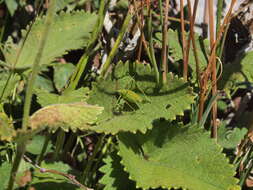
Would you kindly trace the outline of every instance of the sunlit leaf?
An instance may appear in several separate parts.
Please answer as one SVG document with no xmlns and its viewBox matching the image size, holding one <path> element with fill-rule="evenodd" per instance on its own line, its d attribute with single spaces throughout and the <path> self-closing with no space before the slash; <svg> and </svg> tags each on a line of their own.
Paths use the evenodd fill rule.
<svg viewBox="0 0 253 190">
<path fill-rule="evenodd" d="M 90 37 L 90 34 L 93 30 L 95 26 L 96 22 L 97 16 L 94 14 L 78 11 L 79 12 L 65 13 L 60 13 L 59 15 L 55 16 L 54 21 L 50 29 L 43 53 L 41 63 L 45 65 L 50 63 L 57 57 L 61 56 L 70 50 L 79 49 L 86 46 Z M 3 52 L 7 62 L 11 66 L 17 69 L 26 68 L 30 68 L 33 64 L 39 50 L 39 45 L 38 41 L 40 41 L 42 37 L 42 33 L 46 27 L 45 22 L 45 17 L 41 18 L 37 18 L 33 24 L 30 31 L 28 28 L 27 30 L 22 32 L 23 39 L 16 45 L 11 41 L 10 37 L 5 44 Z M 26 39 L 25 37 L 25 36 L 29 30 L 29 34 Z M 18 58 L 17 63 L 16 60 L 17 56 Z"/>
<path fill-rule="evenodd" d="M 88 102 L 91 104 L 96 104 L 104 107 L 105 111 L 98 117 L 97 127 L 92 128 L 98 132 L 102 132 L 115 134 L 121 131 L 130 131 L 134 132 L 138 131 L 145 132 L 147 129 L 152 128 L 152 124 L 154 120 L 162 117 L 173 121 L 177 115 L 184 115 L 184 111 L 190 108 L 190 104 L 194 102 L 195 95 L 187 83 L 177 77 L 170 74 L 168 76 L 168 84 L 159 88 L 155 81 L 155 77 L 151 72 L 151 68 L 142 64 L 135 64 L 136 72 L 129 76 L 129 68 L 130 64 L 118 64 L 115 70 L 115 80 L 111 79 L 113 76 L 104 81 L 100 81 L 94 85 Z M 119 92 L 124 89 L 126 90 L 130 90 L 143 100 L 141 103 L 137 101 L 135 106 L 125 98 L 125 102 L 123 105 L 119 105 L 119 98 L 121 98 Z"/>
<path fill-rule="evenodd" d="M 79 88 L 81 89 L 74 90 L 67 93 L 65 93 L 61 95 L 50 93 L 46 91 L 42 90 L 36 90 L 37 100 L 39 104 L 43 107 L 53 104 L 72 103 L 84 101 L 88 98 L 89 89 L 87 88 Z"/>
<path fill-rule="evenodd" d="M 6 190 L 8 183 L 8 182 L 10 175 L 11 167 L 12 165 L 10 163 L 6 162 L 4 163 L 0 166 L 0 175 L 1 173 L 0 182 L 0 190 Z"/>
<path fill-rule="evenodd" d="M 10 141 L 11 141 L 14 136 L 16 136 L 16 132 L 14 128 L 12 120 L 3 112 L 2 113 L 0 109 L 0 140 L 5 141 L 3 140 Z"/>
<path fill-rule="evenodd" d="M 52 130 L 54 131 L 58 129 L 58 128 L 62 128 L 64 131 L 68 131 L 70 129 L 74 132 L 79 129 L 80 130 L 88 130 L 91 126 L 91 125 L 95 123 L 97 119 L 97 116 L 102 112 L 103 108 L 98 106 L 93 106 L 85 103 L 79 102 L 80 103 L 62 104 L 55 104 L 47 106 L 39 110 L 32 115 L 30 119 L 30 127 L 34 130 L 47 127 Z"/>
<path fill-rule="evenodd" d="M 122 163 L 125 167 L 125 169 L 130 175 L 130 179 L 136 181 L 138 187 L 145 189 L 162 187 L 165 188 L 181 188 L 191 190 L 231 190 L 240 189 L 240 187 L 236 185 L 238 181 L 234 178 L 235 172 L 232 165 L 229 164 L 228 161 L 222 151 L 221 147 L 217 145 L 213 139 L 210 139 L 210 134 L 196 126 L 191 126 L 183 127 L 182 125 L 174 124 L 170 124 L 163 120 L 158 120 L 154 125 L 153 129 L 144 134 L 139 133 L 135 134 L 127 133 L 119 133 L 119 152 L 122 158 Z"/>
</svg>

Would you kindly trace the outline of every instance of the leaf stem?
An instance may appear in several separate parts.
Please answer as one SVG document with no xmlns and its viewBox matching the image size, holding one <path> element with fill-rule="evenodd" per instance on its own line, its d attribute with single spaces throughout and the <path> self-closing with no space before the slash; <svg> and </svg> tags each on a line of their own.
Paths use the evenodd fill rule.
<svg viewBox="0 0 253 190">
<path fill-rule="evenodd" d="M 156 61 L 154 50 L 153 42 L 153 38 L 152 33 L 153 33 L 152 24 L 152 11 L 149 3 L 148 8 L 148 16 L 147 21 L 148 33 L 149 49 L 148 47 L 150 56 L 150 59 L 151 57 L 150 61 L 152 65 L 155 72 L 155 77 L 157 85 L 158 84 L 160 83 L 160 79 L 158 67 Z"/>
<path fill-rule="evenodd" d="M 100 34 L 102 30 L 103 26 L 104 19 L 105 15 L 106 5 L 106 0 L 101 0 L 100 3 L 98 17 L 98 19 L 90 40 L 84 54 L 83 55 L 80 59 L 77 65 L 75 73 L 71 76 L 70 83 L 68 87 L 64 92 L 64 93 L 68 93 L 70 91 L 74 90 L 77 86 L 84 71 L 87 66 L 88 60 L 93 53 L 92 49 L 93 50 Z"/>
<path fill-rule="evenodd" d="M 82 183 L 88 185 L 89 178 L 91 169 L 92 168 L 92 164 L 94 161 L 94 160 L 96 157 L 99 151 L 100 149 L 101 151 L 101 146 L 102 146 L 104 141 L 105 135 L 101 135 L 103 136 L 100 136 L 98 142 L 97 142 L 94 150 L 91 157 L 88 160 L 88 162 L 83 172 L 82 179 L 81 181 L 84 182 Z"/>
<path fill-rule="evenodd" d="M 45 137 L 44 143 L 40 154 L 38 156 L 36 160 L 36 162 L 39 166 L 40 165 L 47 150 L 47 148 L 49 144 L 51 136 L 51 134 L 50 136 L 47 132 L 47 135 Z"/>
<path fill-rule="evenodd" d="M 38 52 L 34 61 L 32 71 L 28 83 L 26 91 L 25 101 L 24 106 L 24 110 L 22 124 L 22 130 L 26 131 L 28 127 L 28 123 L 31 104 L 31 101 L 33 93 L 33 86 L 36 78 L 39 71 L 39 67 L 43 54 L 44 49 L 47 39 L 51 24 L 52 24 L 53 20 L 54 13 L 56 1 L 52 0 L 51 2 L 50 0 L 50 4 L 45 22 L 45 28 L 42 34 L 42 37 L 39 43 L 40 43 L 38 50 Z M 14 160 L 13 166 L 11 172 L 7 190 L 12 190 L 13 188 L 16 176 L 20 163 L 25 152 L 26 146 L 27 138 L 26 138 L 19 142 L 18 141 L 17 149 L 17 153 Z"/>
</svg>

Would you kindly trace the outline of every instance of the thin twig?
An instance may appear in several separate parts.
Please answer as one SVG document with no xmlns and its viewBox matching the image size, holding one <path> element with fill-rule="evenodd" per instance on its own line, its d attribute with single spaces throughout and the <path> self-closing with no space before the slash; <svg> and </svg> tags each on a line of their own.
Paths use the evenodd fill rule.
<svg viewBox="0 0 253 190">
<path fill-rule="evenodd" d="M 210 48 L 211 50 L 214 45 L 215 41 L 215 36 L 214 31 L 215 33 L 214 22 L 214 15 L 213 4 L 213 0 L 208 0 L 209 20 L 209 26 L 210 44 Z M 217 82 L 217 78 L 216 73 L 217 75 L 216 61 L 215 56 L 216 58 L 216 50 L 215 48 L 213 55 L 212 55 L 210 64 L 212 65 L 211 69 L 212 77 L 212 82 L 214 82 L 214 84 L 212 86 L 212 94 L 213 96 L 216 95 L 217 91 L 217 85 L 216 80 Z M 217 115 L 217 101 L 215 101 L 212 108 L 212 126 L 211 137 L 217 139 L 217 121 L 216 123 Z"/>
<path fill-rule="evenodd" d="M 187 46 L 186 51 L 187 51 L 186 56 L 187 64 L 189 60 L 190 47 L 191 43 L 190 43 L 192 40 L 193 47 L 193 51 L 196 63 L 197 82 L 199 85 L 200 77 L 200 73 L 199 62 L 197 49 L 195 41 L 195 36 L 194 27 L 196 15 L 198 3 L 198 0 L 195 0 L 193 14 L 192 16 L 191 4 L 190 0 L 187 0 L 189 16 L 190 18 L 190 34 L 188 38 Z"/>
<path fill-rule="evenodd" d="M 232 17 L 232 11 L 236 0 L 232 0 L 230 7 L 224 19 L 217 36 L 216 39 L 216 40 L 211 49 L 211 54 L 209 58 L 207 67 L 206 69 L 201 76 L 200 85 L 201 86 L 200 95 L 199 107 L 198 118 L 199 122 L 201 120 L 204 108 L 204 104 L 208 94 L 207 95 L 208 87 L 207 88 L 208 80 L 210 76 L 212 63 L 212 59 L 216 59 L 215 55 L 216 51 L 217 44 L 218 44 L 222 37 L 222 35 L 226 27 L 230 21 Z M 215 84 L 217 82 L 216 80 Z"/>
<path fill-rule="evenodd" d="M 181 28 L 181 34 L 182 46 L 183 62 L 183 76 L 185 81 L 187 81 L 188 69 L 188 65 L 186 57 L 186 49 L 185 49 L 186 47 L 185 34 L 184 17 L 184 0 L 180 0 L 180 12 Z"/>
<path fill-rule="evenodd" d="M 68 174 L 61 172 L 60 172 L 56 170 L 43 168 L 41 167 L 37 164 L 33 162 L 30 158 L 25 155 L 23 155 L 24 160 L 32 165 L 36 168 L 42 173 L 51 173 L 55 174 L 60 175 L 66 178 L 73 184 L 85 190 L 94 190 L 91 188 L 89 188 L 85 186 L 78 181 L 74 175 Z"/>
</svg>

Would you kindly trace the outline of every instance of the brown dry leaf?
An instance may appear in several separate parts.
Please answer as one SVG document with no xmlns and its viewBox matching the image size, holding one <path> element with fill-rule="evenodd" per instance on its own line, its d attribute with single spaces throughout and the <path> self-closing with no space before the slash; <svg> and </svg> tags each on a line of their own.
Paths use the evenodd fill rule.
<svg viewBox="0 0 253 190">
<path fill-rule="evenodd" d="M 17 183 L 20 187 L 24 187 L 25 186 L 30 182 L 32 181 L 32 178 L 31 171 L 27 170 L 25 171 L 24 172 L 22 176 L 21 176 L 17 179 Z"/>
</svg>

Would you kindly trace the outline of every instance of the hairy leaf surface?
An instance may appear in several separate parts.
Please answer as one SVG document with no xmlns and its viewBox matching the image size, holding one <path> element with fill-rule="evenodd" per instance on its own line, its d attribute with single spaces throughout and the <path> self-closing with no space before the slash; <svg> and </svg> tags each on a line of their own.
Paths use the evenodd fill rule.
<svg viewBox="0 0 253 190">
<path fill-rule="evenodd" d="M 241 189 L 236 185 L 237 181 L 234 177 L 235 172 L 232 165 L 229 165 L 228 161 L 225 156 L 221 153 L 222 149 L 216 144 L 214 140 L 210 139 L 210 134 L 195 126 L 187 127 L 180 126 L 177 124 L 168 124 L 168 122 L 160 120 L 156 122 L 154 128 L 145 134 L 137 133 L 138 134 L 125 133 L 121 133 L 118 135 L 119 139 L 119 152 L 122 157 L 122 163 L 125 167 L 126 171 L 130 173 L 130 179 L 136 181 L 137 186 L 145 189 L 162 187 L 165 188 L 182 188 L 192 190 L 228 190 Z"/>
<path fill-rule="evenodd" d="M 45 127 L 49 127 L 50 129 L 54 131 L 58 129 L 59 127 L 63 129 L 64 131 L 68 131 L 70 128 L 74 133 L 77 129 L 81 130 L 85 130 L 89 129 L 91 125 L 95 123 L 97 119 L 97 116 L 102 112 L 103 108 L 101 107 L 89 105 L 85 103 L 79 102 L 80 103 L 62 104 L 55 104 L 47 106 L 39 110 L 32 115 L 30 119 L 30 125 L 33 130 Z"/>
<path fill-rule="evenodd" d="M 79 12 L 67 13 L 62 13 L 56 16 L 54 21 L 50 29 L 43 53 L 41 63 L 44 64 L 48 64 L 56 58 L 64 54 L 69 50 L 79 49 L 87 45 L 90 34 L 93 30 L 96 22 L 97 16 L 93 14 L 83 12 Z M 45 27 L 45 17 L 41 18 L 37 18 L 32 26 L 26 39 L 25 37 L 29 30 L 23 32 L 23 39 L 17 45 L 13 43 L 10 38 L 6 43 L 4 49 L 4 54 L 7 62 L 12 67 L 20 69 L 23 68 L 30 68 L 35 60 L 37 53 L 39 49 L 39 45 L 38 41 L 40 41 L 42 37 L 42 33 Z"/>
<path fill-rule="evenodd" d="M 42 90 L 36 90 L 37 100 L 42 107 L 44 107 L 48 105 L 55 104 L 72 103 L 84 101 L 88 98 L 89 89 L 87 88 L 79 88 L 81 89 L 74 90 L 68 93 L 61 95 L 50 93 L 46 91 Z"/>
<path fill-rule="evenodd" d="M 0 166 L 0 175 L 1 173 L 0 182 L 0 190 L 5 190 L 7 188 L 8 182 L 10 175 L 10 173 L 12 165 L 10 163 L 6 162 L 4 163 Z"/>
<path fill-rule="evenodd" d="M 159 87 L 156 85 L 155 78 L 151 71 L 151 68 L 142 64 L 134 64 L 135 71 L 131 71 L 131 64 L 126 64 L 118 64 L 115 70 L 114 76 L 115 80 L 110 77 L 105 81 L 99 81 L 98 83 L 94 84 L 90 99 L 87 101 L 91 104 L 97 104 L 105 108 L 104 112 L 99 116 L 97 125 L 93 129 L 98 132 L 102 132 L 115 134 L 121 131 L 130 131 L 135 132 L 138 130 L 143 132 L 152 127 L 152 122 L 156 119 L 162 117 L 173 121 L 177 115 L 183 115 L 183 111 L 190 108 L 190 104 L 194 102 L 194 98 L 195 96 L 188 84 L 182 80 L 171 74 L 168 75 L 168 84 L 164 86 Z M 119 99 L 123 100 L 119 93 L 119 90 L 130 90 L 140 97 L 140 98 L 131 97 L 132 100 L 136 99 L 136 106 L 131 102 L 129 102 L 127 98 L 123 98 L 125 102 L 119 105 Z M 139 98 L 143 99 L 142 103 L 138 102 Z M 134 93 L 129 93 L 130 95 Z"/>
</svg>

